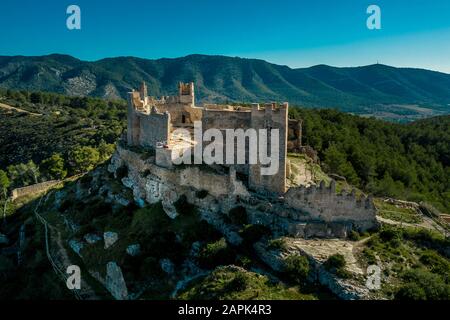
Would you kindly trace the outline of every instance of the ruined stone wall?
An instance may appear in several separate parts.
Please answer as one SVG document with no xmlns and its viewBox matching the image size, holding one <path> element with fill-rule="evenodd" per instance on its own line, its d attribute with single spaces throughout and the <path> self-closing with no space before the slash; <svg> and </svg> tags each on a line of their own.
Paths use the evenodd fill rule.
<svg viewBox="0 0 450 320">
<path fill-rule="evenodd" d="M 165 102 L 155 103 L 155 105 L 159 112 L 169 112 L 171 116 L 171 121 L 174 126 L 192 125 L 196 121 L 201 121 L 203 109 L 198 107 L 195 107 L 188 104 L 185 104 L 178 102 L 163 101 Z"/>
<path fill-rule="evenodd" d="M 148 147 L 156 147 L 158 142 L 168 142 L 169 140 L 171 128 L 170 121 L 170 113 L 160 113 L 153 111 L 149 114 L 139 114 L 140 121 L 139 122 L 140 126 L 139 131 L 139 142 L 141 146 Z"/>
<path fill-rule="evenodd" d="M 44 192 L 61 182 L 58 180 L 50 180 L 52 181 L 48 181 L 16 189 L 12 190 L 12 199 L 13 201 L 18 198 L 20 197 L 32 195 L 36 195 L 42 192 Z"/>
<path fill-rule="evenodd" d="M 299 152 L 302 146 L 302 122 L 301 120 L 297 120 L 289 119 L 288 122 L 288 132 L 287 147 L 287 151 L 290 152 Z"/>
<path fill-rule="evenodd" d="M 129 145 L 138 145 L 140 142 L 139 138 L 140 134 L 140 120 L 137 114 L 135 107 L 135 103 L 139 94 L 140 93 L 134 92 L 130 92 L 128 95 L 128 99 L 127 122 L 127 141 Z"/>
<path fill-rule="evenodd" d="M 235 171 L 231 170 L 229 175 L 223 175 L 203 170 L 198 166 L 190 166 L 174 167 L 170 169 L 156 165 L 154 156 L 146 160 L 142 160 L 139 154 L 123 148 L 119 146 L 112 159 L 109 170 L 113 172 L 123 165 L 127 165 L 129 174 L 123 181 L 126 186 L 133 189 L 133 193 L 136 199 L 144 199 L 151 204 L 169 197 L 170 199 L 175 198 L 170 194 L 174 192 L 178 195 L 188 194 L 192 191 L 206 190 L 209 194 L 218 199 L 236 195 L 245 198 L 249 196 L 249 194 L 242 182 L 236 179 Z"/>
<path fill-rule="evenodd" d="M 308 188 L 302 187 L 291 188 L 285 195 L 285 201 L 286 205 L 301 212 L 307 212 L 311 220 L 322 221 L 326 223 L 334 222 L 335 223 L 345 223 L 349 222 L 358 229 L 363 230 L 371 228 L 377 224 L 376 219 L 376 209 L 370 197 L 364 197 L 360 198 L 356 197 L 354 191 L 350 194 L 336 194 L 334 181 L 329 187 L 325 187 L 325 183 L 322 182 L 319 188 L 312 186 Z"/>
<path fill-rule="evenodd" d="M 241 128 L 245 130 L 251 127 L 251 112 L 247 111 L 235 111 L 225 110 L 207 109 L 203 111 L 202 125 L 202 129 L 205 130 L 212 128 L 221 130 L 228 129 L 236 129 Z"/>
</svg>

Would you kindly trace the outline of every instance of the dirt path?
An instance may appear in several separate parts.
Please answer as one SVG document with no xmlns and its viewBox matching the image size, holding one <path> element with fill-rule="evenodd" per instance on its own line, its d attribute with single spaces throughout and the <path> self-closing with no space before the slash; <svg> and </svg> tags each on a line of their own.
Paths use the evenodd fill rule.
<svg viewBox="0 0 450 320">
<path fill-rule="evenodd" d="M 53 227 L 50 227 L 51 233 L 55 235 L 51 242 L 55 245 L 53 252 L 54 258 L 59 265 L 63 266 L 62 270 L 66 270 L 68 266 L 73 265 L 73 263 L 71 262 L 65 247 L 62 240 L 61 233 Z M 81 289 L 77 291 L 84 300 L 99 300 L 99 298 L 94 291 L 84 279 L 82 275 L 81 280 Z"/>
<path fill-rule="evenodd" d="M 397 221 L 392 220 L 377 216 L 377 220 L 382 223 L 393 225 L 406 227 L 421 228 L 437 231 L 443 234 L 445 234 L 445 232 L 444 228 L 443 228 L 430 218 L 425 216 L 422 216 L 423 221 L 420 223 L 408 223 Z"/>
<path fill-rule="evenodd" d="M 66 250 L 62 242 L 61 233 L 55 228 L 51 226 L 39 212 L 43 197 L 41 197 L 34 211 L 36 217 L 43 225 L 45 229 L 45 243 L 47 256 L 56 274 L 63 282 L 65 286 L 68 276 L 65 272 L 68 266 L 73 265 L 70 260 Z M 81 289 L 72 291 L 77 300 L 93 300 L 98 299 L 94 291 L 81 276 Z M 48 193 L 44 201 L 48 201 Z M 53 238 L 51 235 L 53 232 Z"/>
<path fill-rule="evenodd" d="M 24 113 L 35 116 L 42 116 L 42 114 L 30 112 L 26 110 L 14 107 L 1 103 L 0 104 L 0 108 L 5 109 L 9 111 L 14 111 L 22 113 Z"/>
</svg>

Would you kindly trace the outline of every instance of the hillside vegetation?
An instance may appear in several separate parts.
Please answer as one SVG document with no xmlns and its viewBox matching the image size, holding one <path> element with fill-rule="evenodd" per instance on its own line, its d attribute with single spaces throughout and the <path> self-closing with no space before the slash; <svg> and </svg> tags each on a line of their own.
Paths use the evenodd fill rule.
<svg viewBox="0 0 450 320">
<path fill-rule="evenodd" d="M 408 124 L 395 124 L 377 120 L 358 117 L 333 110 L 312 110 L 293 108 L 291 112 L 291 117 L 304 119 L 304 143 L 312 146 L 318 153 L 325 171 L 345 176 L 348 182 L 368 192 L 381 196 L 387 196 L 416 201 L 428 201 L 444 211 L 450 212 L 450 116 L 437 117 Z"/>
<path fill-rule="evenodd" d="M 322 167 L 328 173 L 343 175 L 349 183 L 365 191 L 380 196 L 388 196 L 417 201 L 428 201 L 442 211 L 450 212 L 450 116 L 437 117 L 408 124 L 395 124 L 378 120 L 350 115 L 334 110 L 312 110 L 292 107 L 290 117 L 303 119 L 304 127 L 304 144 L 310 145 L 318 152 Z M 106 160 L 114 150 L 114 145 L 125 127 L 126 111 L 124 101 L 107 101 L 96 98 L 69 97 L 57 94 L 20 92 L 8 90 L 0 94 L 5 104 L 43 115 L 38 116 L 11 110 L 0 110 L 0 169 L 8 173 L 13 186 L 19 186 L 50 178 L 58 178 L 63 170 L 70 175 L 90 170 L 98 164 Z"/>
</svg>

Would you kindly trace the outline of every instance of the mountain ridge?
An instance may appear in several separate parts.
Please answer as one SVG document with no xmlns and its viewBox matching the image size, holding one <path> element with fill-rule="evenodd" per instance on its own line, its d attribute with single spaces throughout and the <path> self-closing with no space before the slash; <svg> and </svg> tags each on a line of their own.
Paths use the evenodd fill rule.
<svg viewBox="0 0 450 320">
<path fill-rule="evenodd" d="M 450 113 L 450 74 L 418 68 L 398 68 L 381 64 L 356 67 L 335 67 L 322 64 L 306 68 L 292 68 L 288 66 L 275 64 L 259 59 L 232 57 L 220 55 L 193 54 L 177 58 L 146 59 L 129 56 L 106 58 L 94 61 L 84 61 L 66 54 L 51 54 L 42 56 L 0 56 L 0 87 L 12 89 L 38 91 L 49 91 L 72 95 L 95 96 L 106 98 L 125 98 L 128 91 L 137 87 L 141 81 L 147 81 L 150 94 L 159 96 L 176 93 L 176 84 L 180 81 L 192 81 L 196 83 L 196 94 L 199 102 L 219 102 L 288 101 L 292 104 L 308 107 L 333 108 L 360 114 L 389 113 L 400 115 L 407 115 L 424 112 L 433 115 Z"/>
</svg>

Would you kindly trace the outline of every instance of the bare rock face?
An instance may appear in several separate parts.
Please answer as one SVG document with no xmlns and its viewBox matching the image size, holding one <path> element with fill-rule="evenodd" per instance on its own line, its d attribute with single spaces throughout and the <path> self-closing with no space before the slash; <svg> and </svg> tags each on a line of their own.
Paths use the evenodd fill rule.
<svg viewBox="0 0 450 320">
<path fill-rule="evenodd" d="M 0 233 L 0 244 L 3 245 L 7 245 L 9 242 L 9 240 L 6 235 L 4 235 Z"/>
<path fill-rule="evenodd" d="M 81 258 L 81 250 L 83 249 L 84 245 L 82 242 L 75 240 L 70 240 L 69 243 L 69 245 L 73 251 L 79 255 Z"/>
<path fill-rule="evenodd" d="M 114 243 L 116 243 L 119 238 L 117 233 L 115 232 L 111 232 L 109 231 L 104 233 L 104 248 L 107 249 L 111 247 Z"/>
<path fill-rule="evenodd" d="M 126 250 L 127 254 L 134 257 L 140 255 L 141 251 L 141 247 L 140 244 L 131 244 L 133 245 L 129 245 Z"/>
<path fill-rule="evenodd" d="M 103 239 L 99 236 L 95 234 L 86 234 L 84 237 L 85 241 L 89 244 L 94 244 Z"/>
<path fill-rule="evenodd" d="M 108 262 L 107 267 L 106 265 L 107 271 L 105 285 L 107 289 L 116 300 L 128 300 L 128 291 L 126 285 L 120 266 L 118 266 L 116 262 Z"/>
<path fill-rule="evenodd" d="M 160 261 L 160 265 L 162 270 L 169 275 L 175 274 L 174 273 L 175 267 L 172 261 L 168 259 L 161 259 Z"/>
<path fill-rule="evenodd" d="M 281 272 L 285 269 L 285 259 L 292 254 L 300 254 L 308 257 L 313 271 L 310 280 L 321 284 L 329 288 L 338 297 L 345 300 L 361 300 L 370 299 L 370 291 L 361 280 L 364 276 L 363 270 L 359 267 L 353 252 L 353 245 L 350 241 L 323 239 L 325 240 L 309 240 L 288 238 L 284 238 L 286 242 L 287 248 L 285 251 L 277 250 L 269 250 L 263 243 L 259 242 L 254 245 L 256 252 L 261 259 L 274 270 Z M 330 256 L 337 253 L 342 254 L 346 261 L 346 269 L 353 276 L 349 279 L 342 279 L 327 270 L 323 264 Z"/>
</svg>

